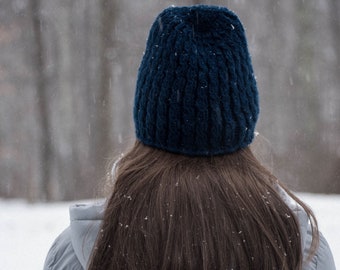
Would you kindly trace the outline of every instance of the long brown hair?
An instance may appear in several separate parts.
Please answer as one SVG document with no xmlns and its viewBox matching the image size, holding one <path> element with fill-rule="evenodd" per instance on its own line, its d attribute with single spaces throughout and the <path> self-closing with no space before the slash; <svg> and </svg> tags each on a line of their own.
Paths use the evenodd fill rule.
<svg viewBox="0 0 340 270">
<path fill-rule="evenodd" d="M 280 196 L 278 180 L 259 164 L 249 148 L 242 149 L 233 154 L 209 157 L 190 157 L 166 152 L 137 143 L 118 163 L 113 190 L 109 199 L 101 229 L 89 265 L 89 270 L 130 269 L 206 269 L 269 269 L 302 269 L 303 255 L 298 221 L 293 212 Z M 317 247 L 318 232 L 315 219 L 311 211 L 290 192 L 286 190 L 306 211 L 313 226 L 314 236 L 310 256 Z"/>
</svg>

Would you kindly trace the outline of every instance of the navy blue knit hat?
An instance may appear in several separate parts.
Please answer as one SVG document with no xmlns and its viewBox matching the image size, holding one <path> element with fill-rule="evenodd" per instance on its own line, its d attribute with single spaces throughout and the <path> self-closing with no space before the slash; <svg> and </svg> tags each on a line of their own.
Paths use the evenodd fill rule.
<svg viewBox="0 0 340 270">
<path fill-rule="evenodd" d="M 139 70 L 136 89 L 134 111 L 134 118 L 137 138 L 144 144 L 171 152 L 194 156 L 208 156 L 225 154 L 234 152 L 249 145 L 253 139 L 255 126 L 259 112 L 257 87 L 246 40 L 245 33 L 240 21 L 236 15 L 226 8 L 222 7 L 198 5 L 190 7 L 173 7 L 165 9 L 156 19 L 151 28 L 144 55 Z"/>
</svg>

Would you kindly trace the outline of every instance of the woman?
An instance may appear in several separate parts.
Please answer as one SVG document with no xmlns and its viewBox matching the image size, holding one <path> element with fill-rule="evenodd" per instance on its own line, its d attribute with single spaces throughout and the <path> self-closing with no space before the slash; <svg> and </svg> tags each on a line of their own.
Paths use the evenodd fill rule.
<svg viewBox="0 0 340 270">
<path fill-rule="evenodd" d="M 116 164 L 110 198 L 102 205 L 79 205 L 71 208 L 71 225 L 55 241 L 46 260 L 45 269 L 261 269 L 335 269 L 333 258 L 327 242 L 318 231 L 317 224 L 311 210 L 288 190 L 256 160 L 249 147 L 254 137 L 255 127 L 258 116 L 258 93 L 243 28 L 237 16 L 226 8 L 210 6 L 195 6 L 191 7 L 172 7 L 165 10 L 157 17 L 150 31 L 145 53 L 139 71 L 135 96 L 134 117 L 137 140 L 134 146 Z"/>
</svg>

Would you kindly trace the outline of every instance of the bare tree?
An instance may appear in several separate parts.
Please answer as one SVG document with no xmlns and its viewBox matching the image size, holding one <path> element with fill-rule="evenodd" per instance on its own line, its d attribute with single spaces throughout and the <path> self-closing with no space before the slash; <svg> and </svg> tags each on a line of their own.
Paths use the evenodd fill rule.
<svg viewBox="0 0 340 270">
<path fill-rule="evenodd" d="M 331 30 L 331 38 L 333 53 L 334 55 L 333 59 L 333 63 L 331 63 L 332 70 L 331 75 L 331 84 L 327 87 L 331 87 L 330 92 L 331 100 L 329 100 L 327 106 L 334 108 L 330 116 L 330 120 L 328 132 L 330 134 L 328 150 L 333 154 L 333 160 L 332 165 L 330 169 L 330 177 L 332 180 L 330 184 L 330 187 L 334 193 L 335 192 L 340 193 L 340 147 L 335 147 L 340 145 L 340 128 L 339 123 L 340 109 L 338 105 L 339 99 L 340 99 L 339 94 L 340 76 L 339 78 L 340 58 L 340 54 L 339 50 L 340 46 L 340 2 L 337 0 L 330 0 L 328 5 L 329 19 L 329 27 Z"/>
<path fill-rule="evenodd" d="M 51 136 L 50 117 L 48 108 L 49 104 L 47 81 L 45 74 L 45 46 L 43 38 L 42 26 L 41 5 L 40 0 L 30 0 L 31 12 L 32 16 L 33 32 L 35 44 L 34 64 L 36 73 L 35 74 L 36 88 L 38 100 L 37 105 L 41 128 L 41 144 L 40 149 L 41 171 L 41 182 L 38 186 L 38 195 L 39 199 L 50 200 L 51 198 L 50 188 L 51 176 L 50 170 L 52 165 L 52 154 Z"/>
<path fill-rule="evenodd" d="M 116 6 L 115 1 L 105 0 L 100 0 L 100 7 L 101 16 L 100 20 L 101 24 L 100 48 L 100 58 L 101 64 L 99 73 L 100 77 L 100 85 L 94 94 L 96 101 L 96 114 L 94 124 L 95 125 L 94 132 L 95 132 L 93 145 L 95 150 L 95 160 L 96 164 L 95 166 L 96 176 L 100 177 L 105 170 L 105 166 L 110 156 L 113 144 L 112 142 L 111 125 L 112 113 L 110 105 L 111 103 L 111 91 L 113 83 L 112 68 L 113 65 L 111 56 L 115 53 L 114 25 L 117 14 L 116 13 Z"/>
</svg>

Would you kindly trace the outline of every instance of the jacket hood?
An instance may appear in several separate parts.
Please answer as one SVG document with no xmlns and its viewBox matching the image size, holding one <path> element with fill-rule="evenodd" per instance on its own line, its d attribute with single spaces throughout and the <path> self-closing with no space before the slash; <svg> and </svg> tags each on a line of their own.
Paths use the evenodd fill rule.
<svg viewBox="0 0 340 270">
<path fill-rule="evenodd" d="M 73 248 L 78 259 L 84 269 L 86 269 L 93 248 L 102 222 L 105 208 L 105 201 L 103 200 L 90 204 L 76 204 L 70 207 L 70 220 L 71 240 Z"/>
<path fill-rule="evenodd" d="M 304 251 L 304 255 L 305 257 L 307 252 L 308 253 L 312 240 L 312 235 L 307 232 L 311 232 L 311 225 L 307 214 L 300 204 L 298 204 L 294 199 L 289 196 L 287 192 L 280 187 L 278 191 L 281 196 L 281 197 L 288 206 L 294 213 L 296 216 L 299 223 L 301 237 L 302 249 Z"/>
</svg>

